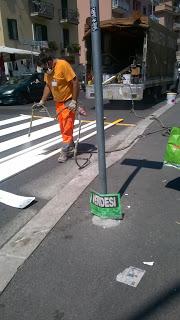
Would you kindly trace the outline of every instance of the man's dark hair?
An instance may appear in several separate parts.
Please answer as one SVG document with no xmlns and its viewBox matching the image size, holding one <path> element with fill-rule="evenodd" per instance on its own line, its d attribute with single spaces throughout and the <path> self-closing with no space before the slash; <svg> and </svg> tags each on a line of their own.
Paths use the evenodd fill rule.
<svg viewBox="0 0 180 320">
<path fill-rule="evenodd" d="M 44 63 L 45 65 L 48 61 L 52 61 L 54 58 L 48 54 L 44 53 L 40 53 L 40 54 L 38 57 L 37 64 L 40 68 Z"/>
</svg>

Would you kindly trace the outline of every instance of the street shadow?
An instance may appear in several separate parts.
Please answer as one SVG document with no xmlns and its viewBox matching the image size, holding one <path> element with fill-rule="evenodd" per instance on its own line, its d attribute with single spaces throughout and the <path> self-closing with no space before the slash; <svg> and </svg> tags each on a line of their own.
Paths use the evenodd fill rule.
<svg viewBox="0 0 180 320">
<path fill-rule="evenodd" d="M 174 284 L 175 285 L 170 288 L 166 289 L 166 292 L 159 295 L 159 298 L 153 299 L 152 297 L 151 302 L 152 303 L 143 306 L 141 305 L 137 311 L 133 310 L 131 316 L 131 314 L 123 320 L 138 320 L 155 319 L 159 318 L 154 314 L 161 310 L 161 314 L 164 314 L 163 308 L 168 305 L 175 299 L 179 298 L 180 292 L 180 284 L 179 282 Z M 122 318 L 121 316 L 115 319 L 116 320 L 121 320 Z"/>
<path fill-rule="evenodd" d="M 32 206 L 38 203 L 38 202 L 35 198 L 30 204 L 23 208 L 23 210 L 24 210 L 31 207 Z"/>
<path fill-rule="evenodd" d="M 81 141 L 78 145 L 77 153 L 79 154 L 84 153 L 89 153 L 93 152 L 97 150 L 97 147 L 93 144 L 85 143 L 81 143 Z"/>
<path fill-rule="evenodd" d="M 180 177 L 177 178 L 173 180 L 168 182 L 165 187 L 168 188 L 174 189 L 175 190 L 180 191 Z"/>
<path fill-rule="evenodd" d="M 103 103 L 104 110 L 128 110 L 130 111 L 132 107 L 132 102 L 130 99 L 129 101 L 125 100 L 104 100 Z M 166 100 L 165 97 L 157 98 L 149 97 L 144 99 L 140 101 L 134 101 L 134 109 L 137 110 L 144 110 L 152 108 L 153 110 L 154 105 L 155 105 Z M 91 110 L 95 110 L 95 103 L 93 100 L 93 106 L 90 107 Z M 92 103 L 91 104 L 92 106 Z"/>
<path fill-rule="evenodd" d="M 144 159 L 140 160 L 138 159 L 129 159 L 127 158 L 121 162 L 121 166 L 122 165 L 134 166 L 135 168 L 135 169 L 130 175 L 121 188 L 118 193 L 120 193 L 121 197 L 123 195 L 130 184 L 131 182 L 137 174 L 141 169 L 142 168 L 147 168 L 151 169 L 160 170 L 163 166 L 163 162 L 151 161 Z"/>
</svg>

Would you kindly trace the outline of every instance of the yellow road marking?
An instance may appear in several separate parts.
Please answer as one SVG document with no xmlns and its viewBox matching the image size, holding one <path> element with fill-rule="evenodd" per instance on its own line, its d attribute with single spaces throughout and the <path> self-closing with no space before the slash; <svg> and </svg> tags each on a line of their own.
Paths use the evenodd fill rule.
<svg viewBox="0 0 180 320">
<path fill-rule="evenodd" d="M 136 124 L 132 124 L 120 123 L 118 123 L 125 120 L 123 119 L 119 119 L 113 122 L 106 122 L 105 120 L 104 124 L 111 124 L 112 123 L 117 125 L 118 126 L 136 126 Z M 81 122 L 85 122 L 88 123 L 96 121 L 94 120 L 81 120 Z"/>
<path fill-rule="evenodd" d="M 123 118 L 119 118 L 121 119 L 118 119 L 113 122 L 108 122 L 104 121 L 104 123 L 105 125 L 112 124 L 119 126 L 129 126 L 133 127 L 137 125 L 136 124 L 120 123 L 121 122 L 125 120 Z M 89 123 L 97 121 L 95 120 L 81 120 L 81 122 Z M 33 118 L 45 118 L 42 116 L 33 116 Z"/>
<path fill-rule="evenodd" d="M 116 125 L 121 126 L 130 126 L 135 127 L 136 125 L 137 124 L 132 124 L 124 123 L 120 124 L 120 123 Z"/>
<path fill-rule="evenodd" d="M 121 118 L 118 119 L 112 122 L 104 122 L 104 124 L 114 124 L 115 125 L 125 120 Z"/>
</svg>

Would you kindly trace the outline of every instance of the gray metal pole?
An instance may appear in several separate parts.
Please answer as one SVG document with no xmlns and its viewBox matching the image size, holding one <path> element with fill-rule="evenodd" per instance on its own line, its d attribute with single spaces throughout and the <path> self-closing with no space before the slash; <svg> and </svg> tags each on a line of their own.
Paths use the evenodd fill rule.
<svg viewBox="0 0 180 320">
<path fill-rule="evenodd" d="M 99 22 L 99 0 L 90 0 L 91 27 L 92 50 L 93 62 L 94 87 L 95 93 L 95 97 L 96 119 L 97 133 L 98 153 L 99 175 L 100 181 L 101 193 L 107 194 L 107 183 L 106 170 L 105 147 L 104 122 L 103 94 L 102 89 L 102 72 L 101 49 L 101 38 Z"/>
</svg>

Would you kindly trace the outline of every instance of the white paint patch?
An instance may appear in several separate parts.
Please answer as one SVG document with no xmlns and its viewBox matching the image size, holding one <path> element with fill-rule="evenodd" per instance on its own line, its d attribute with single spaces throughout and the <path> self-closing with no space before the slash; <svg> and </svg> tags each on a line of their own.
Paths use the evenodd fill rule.
<svg viewBox="0 0 180 320">
<path fill-rule="evenodd" d="M 149 266 L 153 266 L 154 264 L 154 262 L 144 262 L 142 263 Z"/>
<path fill-rule="evenodd" d="M 126 284 L 130 286 L 137 287 L 137 286 L 141 280 L 146 271 L 135 267 L 129 266 L 131 267 L 126 268 L 123 272 L 118 274 L 116 278 L 116 281 Z"/>
<path fill-rule="evenodd" d="M 101 218 L 97 216 L 93 216 L 92 221 L 93 224 L 97 226 L 99 226 L 105 229 L 106 229 L 119 226 L 121 222 L 120 220 L 104 219 Z"/>
<path fill-rule="evenodd" d="M 8 192 L 1 190 L 0 191 L 0 202 L 6 205 L 12 206 L 13 207 L 22 209 L 26 207 L 35 200 L 35 197 L 27 197 L 21 196 Z"/>
</svg>

